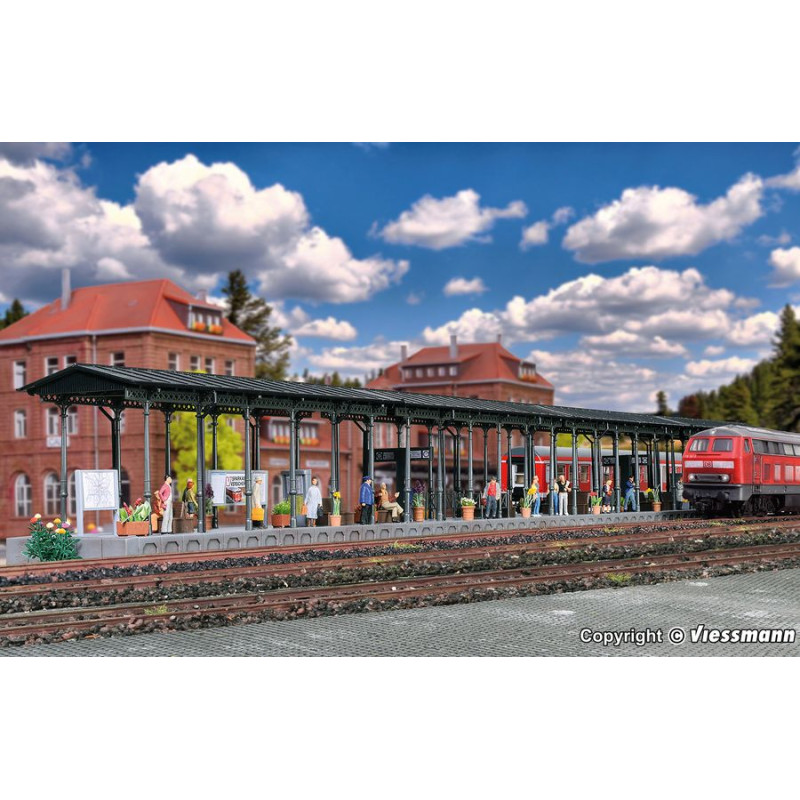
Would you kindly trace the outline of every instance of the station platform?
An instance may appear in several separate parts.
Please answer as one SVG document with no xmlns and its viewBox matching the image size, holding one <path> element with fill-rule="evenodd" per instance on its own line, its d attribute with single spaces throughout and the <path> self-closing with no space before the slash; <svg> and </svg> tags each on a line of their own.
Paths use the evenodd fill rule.
<svg viewBox="0 0 800 800">
<path fill-rule="evenodd" d="M 673 520 L 677 518 L 695 516 L 691 511 L 663 511 L 553 516 L 548 515 L 526 518 L 520 517 L 467 521 L 460 518 L 401 523 L 378 523 L 363 525 L 280 528 L 267 527 L 247 531 L 239 527 L 223 527 L 203 533 L 157 534 L 144 537 L 101 534 L 88 534 L 78 537 L 78 553 L 81 558 L 110 558 L 114 557 L 231 550 L 296 545 L 322 546 L 335 542 L 372 542 L 461 533 L 473 533 L 480 535 L 493 531 L 555 529 L 580 525 L 612 526 L 617 523 L 651 522 L 655 519 Z M 6 562 L 8 566 L 31 563 L 23 553 L 28 537 L 11 537 L 6 541 Z"/>
</svg>

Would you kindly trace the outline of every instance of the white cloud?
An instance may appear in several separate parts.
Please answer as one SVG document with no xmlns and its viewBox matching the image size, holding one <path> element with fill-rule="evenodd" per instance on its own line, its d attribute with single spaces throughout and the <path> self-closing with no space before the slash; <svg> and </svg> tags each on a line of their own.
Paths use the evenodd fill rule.
<svg viewBox="0 0 800 800">
<path fill-rule="evenodd" d="M 693 377 L 702 377 L 713 376 L 721 384 L 731 381 L 738 375 L 749 372 L 757 364 L 756 360 L 735 356 L 715 361 L 707 359 L 696 361 L 689 361 L 686 365 L 686 373 Z"/>
<path fill-rule="evenodd" d="M 345 377 L 360 377 L 371 371 L 376 371 L 400 360 L 401 354 L 401 346 L 407 343 L 398 341 L 387 342 L 379 340 L 365 346 L 324 348 L 321 353 L 310 355 L 307 360 L 315 367 L 331 372 L 336 370 Z"/>
<path fill-rule="evenodd" d="M 463 313 L 459 319 L 435 328 L 427 327 L 423 331 L 422 337 L 425 344 L 443 346 L 449 343 L 451 334 L 456 334 L 459 340 L 465 342 L 484 342 L 496 340 L 497 334 L 503 332 L 502 321 L 499 314 L 495 312 L 485 312 L 477 308 L 473 308 Z"/>
<path fill-rule="evenodd" d="M 773 272 L 770 276 L 769 283 L 770 287 L 786 287 L 800 279 L 800 247 L 793 247 L 789 249 L 778 248 L 772 251 L 769 262 L 773 268 Z"/>
<path fill-rule="evenodd" d="M 561 207 L 555 211 L 552 217 L 552 225 L 559 225 L 566 224 L 569 220 L 575 216 L 575 212 L 573 208 L 568 206 Z"/>
<path fill-rule="evenodd" d="M 463 278 L 452 278 L 445 286 L 443 291 L 446 296 L 451 296 L 475 294 L 481 294 L 488 290 L 480 276 L 470 280 Z"/>
<path fill-rule="evenodd" d="M 688 357 L 688 351 L 683 345 L 669 341 L 658 335 L 651 337 L 642 336 L 623 330 L 618 330 L 609 334 L 594 336 L 586 336 L 581 339 L 580 344 L 598 355 L 609 354 L 614 356 L 653 357 Z"/>
<path fill-rule="evenodd" d="M 784 231 L 777 236 L 762 235 L 758 237 L 758 243 L 765 246 L 784 245 L 789 244 L 793 238 L 788 232 Z"/>
<path fill-rule="evenodd" d="M 403 212 L 397 220 L 389 223 L 381 230 L 377 232 L 377 224 L 373 226 L 373 231 L 387 242 L 414 245 L 436 250 L 462 245 L 470 241 L 490 242 L 490 237 L 485 235 L 493 226 L 496 219 L 524 217 L 528 210 L 522 201 L 513 201 L 504 210 L 480 206 L 480 195 L 472 189 L 464 189 L 453 196 L 440 199 L 427 195 L 414 203 L 411 209 Z"/>
<path fill-rule="evenodd" d="M 410 292 L 406 299 L 407 304 L 412 305 L 419 305 L 424 297 L 424 293 L 420 293 Z"/>
<path fill-rule="evenodd" d="M 784 175 L 777 176 L 770 178 L 765 181 L 765 185 L 771 188 L 787 189 L 791 191 L 800 191 L 800 163 L 792 171 Z"/>
<path fill-rule="evenodd" d="M 760 347 L 770 345 L 779 325 L 779 317 L 777 313 L 766 311 L 736 322 L 728 332 L 727 339 L 734 344 L 746 347 Z"/>
<path fill-rule="evenodd" d="M 233 163 L 204 165 L 193 154 L 174 162 L 157 164 L 142 174 L 137 181 L 135 204 L 123 206 L 97 197 L 94 189 L 84 187 L 74 170 L 39 161 L 16 163 L 0 156 L 0 260 L 7 268 L 5 292 L 29 302 L 51 300 L 52 290 L 40 269 L 72 268 L 75 287 L 103 280 L 169 278 L 190 289 L 211 288 L 229 269 L 240 268 L 270 301 L 296 297 L 307 301 L 350 302 L 364 300 L 400 281 L 409 268 L 408 262 L 385 259 L 378 255 L 358 260 L 342 240 L 312 225 L 302 196 L 278 184 L 262 189 L 255 188 L 247 175 Z"/>
<path fill-rule="evenodd" d="M 305 310 L 298 306 L 294 307 L 291 311 L 286 311 L 281 303 L 275 303 L 273 307 L 271 322 L 286 331 L 293 337 L 311 337 L 324 338 L 342 341 L 351 341 L 357 337 L 357 331 L 349 321 L 338 320 L 331 316 L 324 319 L 313 319 Z"/>
<path fill-rule="evenodd" d="M 575 251 L 575 256 L 580 262 L 591 263 L 620 259 L 649 258 L 658 260 L 675 256 L 696 254 L 717 242 L 733 239 L 743 228 L 762 216 L 761 202 L 764 184 L 758 176 L 749 174 L 742 177 L 726 194 L 705 205 L 698 204 L 696 197 L 677 187 L 642 187 L 626 189 L 620 199 L 600 209 L 594 216 L 585 218 L 569 228 L 563 242 L 564 248 Z"/>
<path fill-rule="evenodd" d="M 703 350 L 703 355 L 710 357 L 714 357 L 720 355 L 725 352 L 725 346 L 718 346 L 710 345 Z"/>
<path fill-rule="evenodd" d="M 22 165 L 29 165 L 42 158 L 63 161 L 68 159 L 72 153 L 71 143 L 61 142 L 26 142 L 20 143 L 0 142 L 0 158 L 4 157 L 11 163 Z"/>
<path fill-rule="evenodd" d="M 523 251 L 530 247 L 543 245 L 548 242 L 548 235 L 550 224 L 546 221 L 539 221 L 524 229 L 520 246 Z"/>
</svg>

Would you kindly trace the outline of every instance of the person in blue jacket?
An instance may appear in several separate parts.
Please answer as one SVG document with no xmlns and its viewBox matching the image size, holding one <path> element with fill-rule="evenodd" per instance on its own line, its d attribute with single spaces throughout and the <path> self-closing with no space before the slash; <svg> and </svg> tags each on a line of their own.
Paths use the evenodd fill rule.
<svg viewBox="0 0 800 800">
<path fill-rule="evenodd" d="M 630 510 L 637 511 L 635 493 L 635 480 L 633 475 L 627 479 L 625 490 L 625 495 L 624 510 L 629 511 L 629 504 L 632 506 Z"/>
<path fill-rule="evenodd" d="M 361 508 L 361 524 L 372 524 L 373 520 L 374 496 L 374 491 L 372 485 L 372 481 L 370 476 L 363 476 L 360 490 L 359 501 Z"/>
</svg>

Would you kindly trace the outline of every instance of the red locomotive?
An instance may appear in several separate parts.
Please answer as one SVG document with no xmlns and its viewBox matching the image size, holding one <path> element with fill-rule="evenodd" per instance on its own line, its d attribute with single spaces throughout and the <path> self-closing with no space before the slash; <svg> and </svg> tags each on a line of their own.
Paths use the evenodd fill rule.
<svg viewBox="0 0 800 800">
<path fill-rule="evenodd" d="M 735 516 L 795 510 L 800 506 L 800 435 L 796 434 L 737 425 L 732 425 L 701 431 L 689 440 L 684 456 L 684 495 L 697 508 L 707 513 L 718 512 L 729 513 Z"/>
</svg>

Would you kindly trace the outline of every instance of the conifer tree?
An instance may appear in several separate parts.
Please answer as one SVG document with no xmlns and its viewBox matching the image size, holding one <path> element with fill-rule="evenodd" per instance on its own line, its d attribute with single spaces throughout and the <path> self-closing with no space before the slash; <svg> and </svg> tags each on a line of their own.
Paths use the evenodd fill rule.
<svg viewBox="0 0 800 800">
<path fill-rule="evenodd" d="M 244 275 L 241 270 L 234 270 L 228 274 L 228 282 L 221 292 L 226 296 L 228 309 L 226 315 L 229 321 L 251 336 L 257 341 L 255 377 L 262 379 L 284 380 L 287 376 L 292 339 L 277 327 L 273 327 L 269 324 L 272 307 L 264 300 L 251 292 Z"/>
<path fill-rule="evenodd" d="M 791 305 L 787 304 L 781 313 L 780 324 L 775 343 L 774 371 L 771 386 L 771 411 L 775 425 L 778 429 L 795 431 L 800 429 L 800 328 Z"/>
<path fill-rule="evenodd" d="M 3 329 L 11 325 L 29 314 L 27 313 L 19 300 L 15 298 L 5 313 L 4 317 L 0 318 L 0 329 Z"/>
</svg>

